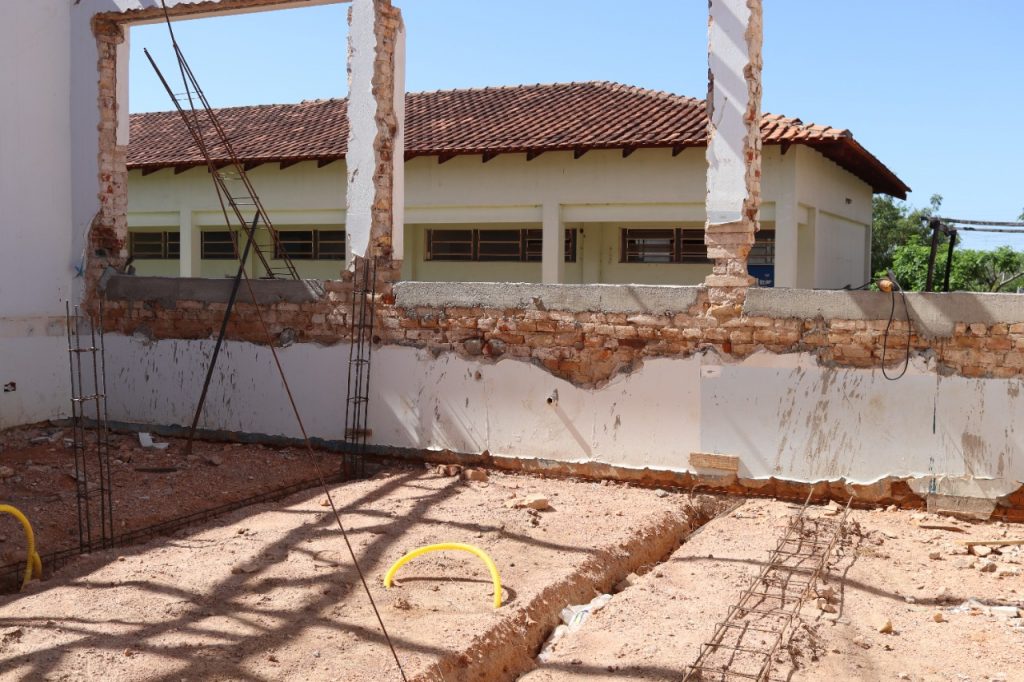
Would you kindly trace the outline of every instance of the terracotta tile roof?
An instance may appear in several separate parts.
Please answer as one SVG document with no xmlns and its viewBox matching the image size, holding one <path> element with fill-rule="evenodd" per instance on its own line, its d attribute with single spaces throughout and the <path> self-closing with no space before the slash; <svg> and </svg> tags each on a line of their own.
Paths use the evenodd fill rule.
<svg viewBox="0 0 1024 682">
<path fill-rule="evenodd" d="M 413 93 L 407 94 L 406 157 L 498 154 L 597 149 L 680 148 L 706 145 L 706 104 L 701 100 L 608 82 L 588 82 Z M 329 161 L 345 157 L 348 130 L 344 98 L 288 104 L 236 107 L 216 110 L 240 160 L 250 164 L 310 160 Z M 762 117 L 763 144 L 807 144 L 870 184 L 875 191 L 905 198 L 909 188 L 880 161 L 856 142 L 848 130 L 804 123 L 798 119 L 769 114 Z M 175 111 L 131 115 L 128 168 L 147 170 L 171 167 L 185 168 L 204 164 L 203 160 Z M 226 160 L 223 149 L 212 149 L 214 160 Z"/>
</svg>

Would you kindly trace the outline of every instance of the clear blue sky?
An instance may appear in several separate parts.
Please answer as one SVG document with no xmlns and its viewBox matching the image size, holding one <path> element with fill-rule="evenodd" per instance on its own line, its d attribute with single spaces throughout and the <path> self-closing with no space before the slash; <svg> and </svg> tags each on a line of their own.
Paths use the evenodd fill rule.
<svg viewBox="0 0 1024 682">
<path fill-rule="evenodd" d="M 764 110 L 852 130 L 855 137 L 914 188 L 909 202 L 923 207 L 934 192 L 944 196 L 943 214 L 963 218 L 1013 221 L 1024 208 L 1024 52 L 1021 48 L 1024 5 L 1020 0 L 765 0 Z M 610 80 L 699 97 L 706 95 L 706 0 L 515 0 L 396 0 L 407 24 L 407 90 L 412 91 L 575 80 Z M 176 22 L 178 40 L 215 107 L 345 96 L 346 90 L 346 4 Z M 147 46 L 167 74 L 174 71 L 165 26 L 153 25 L 132 28 L 131 111 L 167 110 L 171 106 L 141 52 Z M 967 245 L 982 248 L 1006 241 L 1024 250 L 1024 240 L 967 235 Z"/>
</svg>

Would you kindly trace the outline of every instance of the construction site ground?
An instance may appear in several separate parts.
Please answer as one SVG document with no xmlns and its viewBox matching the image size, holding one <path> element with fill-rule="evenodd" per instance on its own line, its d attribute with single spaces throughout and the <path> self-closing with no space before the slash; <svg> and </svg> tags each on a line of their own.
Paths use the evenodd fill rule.
<svg viewBox="0 0 1024 682">
<path fill-rule="evenodd" d="M 1024 626 L 1016 607 L 1024 607 L 1024 547 L 1008 545 L 984 558 L 968 554 L 964 539 L 1024 539 L 1024 526 L 960 522 L 916 511 L 854 510 L 848 520 L 850 531 L 840 544 L 828 576 L 805 604 L 791 647 L 776 657 L 772 680 L 953 680 L 957 681 L 1024 680 Z M 740 508 L 705 525 L 664 562 L 620 585 L 623 590 L 588 620 L 578 632 L 559 641 L 546 665 L 521 678 L 529 682 L 562 682 L 573 680 L 680 680 L 686 671 L 684 663 L 692 662 L 743 589 L 756 577 L 789 518 L 801 506 L 766 500 L 749 500 Z M 835 594 L 820 609 L 817 593 L 828 594 L 830 586 Z M 840 513 L 834 508 L 811 507 L 808 514 Z M 1003 605 L 994 610 L 963 603 L 973 599 L 986 606 Z"/>
<path fill-rule="evenodd" d="M 409 680 L 680 680 L 729 607 L 759 570 L 797 505 L 776 501 L 696 496 L 678 492 L 490 472 L 469 480 L 458 472 L 416 467 L 392 467 L 367 479 L 330 487 L 375 600 Z M 321 490 L 311 489 L 275 503 L 250 506 L 147 544 L 84 556 L 24 592 L 0 597 L 0 679 L 23 680 L 399 680 L 398 672 Z M 855 510 L 819 592 L 829 598 L 809 597 L 791 647 L 777 655 L 773 680 L 1024 680 L 1024 628 L 1014 607 L 1022 606 L 1024 548 L 1011 542 L 1024 536 L 1022 526 L 961 522 L 913 511 Z M 165 515 L 188 513 L 204 490 L 252 491 L 259 486 L 282 485 L 284 472 L 300 470 L 302 459 L 293 451 L 295 469 L 265 465 L 282 451 L 232 445 L 219 465 L 194 461 L 192 478 L 157 476 L 137 490 L 129 477 L 114 496 L 158 495 Z M 481 560 L 462 551 L 427 554 L 402 568 L 391 591 L 381 585 L 387 568 L 410 549 L 443 541 L 475 544 L 494 559 L 503 580 L 503 606 L 493 609 L 491 580 Z M 586 603 L 600 593 L 615 593 L 605 606 L 551 648 L 543 665 L 535 659 L 566 605 Z M 967 553 L 966 539 L 1001 541 L 976 551 L 984 557 Z M 837 509 L 814 505 L 809 514 L 835 514 Z M 7 543 L 21 545 L 9 528 Z"/>
<path fill-rule="evenodd" d="M 136 547 L 82 557 L 49 580 L 0 601 L 0 679 L 265 679 L 400 680 L 322 492 L 313 490 L 274 504 L 260 505 L 231 513 L 203 527 Z M 586 600 L 644 564 L 654 563 L 677 547 L 689 528 L 684 496 L 626 487 L 493 474 L 485 481 L 471 481 L 419 467 L 388 470 L 368 479 L 331 488 L 373 593 L 410 679 L 508 679 L 531 666 L 533 657 L 564 604 Z M 503 579 L 506 604 L 494 610 L 490 578 L 482 562 L 473 555 L 449 552 L 426 555 L 403 569 L 393 590 L 385 591 L 381 580 L 388 566 L 410 549 L 443 541 L 475 544 L 494 558 Z M 540 511 L 519 504 L 531 493 L 542 495 L 551 508 Z"/>
<path fill-rule="evenodd" d="M 195 441 L 191 456 L 186 454 L 186 439 L 155 437 L 155 441 L 168 443 L 167 449 L 143 448 L 135 433 L 110 433 L 109 438 L 115 534 L 119 536 L 198 511 L 213 508 L 316 478 L 316 470 L 306 452 L 291 447 L 271 448 L 256 445 Z M 77 546 L 79 542 L 74 460 L 70 444 L 72 429 L 58 425 L 40 424 L 0 432 L 0 502 L 15 506 L 31 519 L 40 555 Z M 21 528 L 12 517 L 0 515 L 0 567 L 19 560 L 25 555 Z M 329 474 L 337 470 L 338 456 L 319 452 L 318 461 Z M 94 447 L 95 431 L 85 432 L 90 448 Z"/>
</svg>

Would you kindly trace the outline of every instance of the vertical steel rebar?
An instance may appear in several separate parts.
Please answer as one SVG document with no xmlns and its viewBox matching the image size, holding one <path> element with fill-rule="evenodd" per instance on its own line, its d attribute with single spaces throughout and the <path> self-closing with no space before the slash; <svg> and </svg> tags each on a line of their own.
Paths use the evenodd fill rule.
<svg viewBox="0 0 1024 682">
<path fill-rule="evenodd" d="M 77 387 L 73 400 L 77 403 L 78 411 L 78 430 L 76 436 L 80 445 L 75 450 L 78 456 L 75 468 L 81 472 L 78 481 L 78 493 L 83 503 L 85 515 L 84 522 L 86 532 L 84 540 L 80 543 L 84 552 L 92 551 L 93 540 L 91 502 L 89 496 L 89 476 L 87 460 L 87 436 L 84 423 L 85 415 L 84 395 L 85 391 L 82 376 L 81 357 L 82 353 L 81 344 L 81 315 L 80 306 L 74 306 L 75 371 Z"/>
<path fill-rule="evenodd" d="M 252 222 L 252 227 L 247 233 L 246 241 L 237 273 L 234 279 L 222 322 L 209 365 L 190 429 L 186 447 L 186 455 L 191 455 L 195 435 L 205 402 L 215 367 L 224 339 L 243 276 L 248 255 L 254 239 L 254 234 L 260 218 L 258 210 Z M 253 300 L 254 306 L 257 301 Z"/>
<path fill-rule="evenodd" d="M 369 386 L 375 318 L 376 284 L 376 259 L 357 259 L 354 271 L 350 315 L 352 328 L 349 353 L 349 361 L 346 385 L 345 418 L 343 467 L 347 476 L 365 476 L 365 463 L 369 432 L 368 421 Z"/>
<path fill-rule="evenodd" d="M 92 360 L 93 380 L 93 390 L 92 401 L 95 415 L 94 426 L 96 445 L 97 478 L 99 479 L 100 537 L 101 547 L 106 548 L 107 544 L 107 530 L 106 526 L 107 512 L 107 501 L 105 479 L 105 470 L 103 456 L 101 418 L 100 392 L 98 366 L 96 359 L 96 348 L 95 321 L 90 321 L 90 334 L 91 338 L 90 355 Z"/>
<path fill-rule="evenodd" d="M 82 475 L 79 465 L 79 452 L 81 444 L 78 431 L 81 423 L 79 416 L 75 376 L 75 359 L 76 355 L 72 341 L 74 320 L 70 302 L 66 302 L 67 351 L 68 349 L 72 418 L 72 445 L 75 470 L 76 501 L 78 516 L 79 544 L 81 552 L 86 550 L 84 542 L 85 534 L 83 507 L 83 499 L 81 493 L 80 482 Z"/>
<path fill-rule="evenodd" d="M 72 446 L 75 470 L 76 505 L 78 514 L 79 551 L 84 553 L 113 546 L 114 536 L 112 489 L 107 422 L 105 362 L 105 345 L 102 328 L 104 321 L 104 305 L 100 301 L 96 318 L 88 320 L 90 342 L 83 348 L 82 341 L 84 321 L 80 307 L 66 303 L 66 319 L 70 377 Z M 82 366 L 82 357 L 86 353 L 92 364 L 92 390 L 87 392 L 83 377 L 89 373 Z M 90 438 L 86 430 L 87 403 L 91 403 L 94 422 L 94 438 Z M 98 496 L 99 517 L 94 518 L 94 496 Z M 94 469 L 95 476 L 90 477 L 90 468 Z M 100 329 L 97 337 L 97 325 Z"/>
<path fill-rule="evenodd" d="M 110 448 L 109 440 L 107 390 L 105 359 L 105 298 L 99 298 L 99 340 L 100 376 L 102 383 L 103 408 L 102 413 L 103 455 L 105 466 L 105 483 L 108 507 L 108 520 L 110 545 L 113 546 L 115 529 L 113 515 L 112 490 L 112 476 L 109 458 Z"/>
</svg>

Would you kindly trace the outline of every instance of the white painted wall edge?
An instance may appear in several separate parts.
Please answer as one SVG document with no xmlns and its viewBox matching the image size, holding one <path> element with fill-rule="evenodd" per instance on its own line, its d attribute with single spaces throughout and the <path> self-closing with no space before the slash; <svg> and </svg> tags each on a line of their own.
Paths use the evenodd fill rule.
<svg viewBox="0 0 1024 682">
<path fill-rule="evenodd" d="M 961 477 L 990 481 L 985 489 L 1005 494 L 1024 481 L 1024 430 L 1015 430 L 1024 406 L 1023 381 L 936 376 L 932 367 L 915 364 L 901 382 L 886 381 L 878 370 L 820 368 L 812 355 L 759 353 L 743 361 L 723 365 L 715 355 L 650 360 L 632 374 L 617 376 L 600 390 L 581 389 L 532 364 L 511 360 L 484 362 L 390 345 L 375 352 L 369 419 L 374 444 L 395 448 L 432 449 L 568 461 L 590 461 L 626 467 L 688 472 L 690 452 L 716 452 L 740 457 L 740 478 L 765 479 L 772 477 L 799 482 L 842 479 L 866 485 L 887 477 L 934 480 Z M 212 340 L 149 342 L 117 335 L 107 335 L 111 420 L 148 424 L 188 424 L 213 344 Z M 202 428 L 292 437 L 299 436 L 267 348 L 229 341 L 219 361 L 222 379 L 212 385 Z M 300 344 L 279 351 L 310 435 L 340 440 L 344 413 L 344 380 L 348 346 Z M 546 402 L 557 389 L 557 404 Z"/>
</svg>

